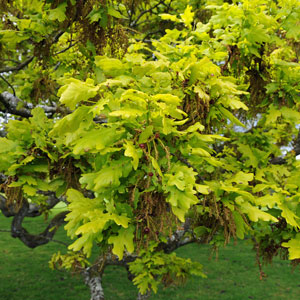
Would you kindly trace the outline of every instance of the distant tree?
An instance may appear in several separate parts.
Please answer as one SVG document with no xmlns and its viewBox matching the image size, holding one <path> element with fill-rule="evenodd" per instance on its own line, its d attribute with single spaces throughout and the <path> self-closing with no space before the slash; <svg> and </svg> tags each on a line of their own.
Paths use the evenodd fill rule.
<svg viewBox="0 0 300 300">
<path fill-rule="evenodd" d="M 189 243 L 209 243 L 216 249 L 234 239 L 252 238 L 259 266 L 261 259 L 268 261 L 279 254 L 297 264 L 300 258 L 300 163 L 295 157 L 300 154 L 299 114 L 300 92 L 300 4 L 298 0 L 208 1 L 146 1 L 130 0 L 118 1 L 33 0 L 29 1 L 0 1 L 0 111 L 2 122 L 0 145 L 0 161 L 1 183 L 0 208 L 4 216 L 12 218 L 11 235 L 32 248 L 50 242 L 61 224 L 74 241 L 66 254 L 54 254 L 51 261 L 52 267 L 60 267 L 81 273 L 90 289 L 92 300 L 104 299 L 101 281 L 105 266 L 112 264 L 125 266 L 129 277 L 139 289 L 138 299 L 147 299 L 152 291 L 156 292 L 160 283 L 167 285 L 181 283 L 191 274 L 205 277 L 200 264 L 176 256 L 174 250 Z M 40 235 L 30 234 L 22 225 L 24 218 L 46 214 L 60 201 L 67 203 L 68 210 L 55 216 Z M 93 248 L 98 255 L 94 261 L 90 259 Z"/>
</svg>

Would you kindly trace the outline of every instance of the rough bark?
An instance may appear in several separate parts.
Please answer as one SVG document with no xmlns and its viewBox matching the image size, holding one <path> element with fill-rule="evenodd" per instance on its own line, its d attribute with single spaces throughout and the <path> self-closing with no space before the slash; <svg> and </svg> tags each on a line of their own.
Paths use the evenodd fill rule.
<svg viewBox="0 0 300 300">
<path fill-rule="evenodd" d="M 6 91 L 2 93 L 0 93 L 0 103 L 2 103 L 5 109 L 3 112 L 12 114 L 27 118 L 31 117 L 32 116 L 31 111 L 32 108 L 33 110 L 33 105 L 25 102 L 20 99 L 12 94 Z M 39 105 L 45 112 L 50 118 L 53 114 L 57 112 L 58 108 L 55 103 L 53 106 L 41 105 Z M 23 104 L 23 108 L 18 108 L 18 104 L 21 102 Z"/>
<path fill-rule="evenodd" d="M 17 213 L 15 210 L 14 205 L 8 205 L 7 202 L 6 198 L 4 196 L 0 195 L 0 209 L 5 216 L 8 217 L 14 217 Z M 34 204 L 32 203 L 28 203 L 28 209 L 27 209 L 25 217 L 33 217 L 40 216 L 42 213 L 39 205 Z M 51 192 L 47 194 L 49 196 L 46 202 L 46 208 L 49 209 L 53 208 L 58 202 L 63 201 L 61 198 L 57 198 L 53 192 Z"/>
<path fill-rule="evenodd" d="M 30 248 L 34 248 L 42 245 L 47 243 L 52 240 L 57 230 L 61 225 L 65 223 L 64 219 L 68 211 L 62 212 L 58 214 L 52 219 L 50 223 L 47 227 L 42 233 L 35 235 L 29 233 L 22 225 L 22 223 L 29 210 L 29 205 L 27 201 L 24 201 L 22 206 L 19 211 L 15 215 L 12 222 L 11 227 L 11 233 L 12 237 L 20 239 L 24 244 Z"/>
<path fill-rule="evenodd" d="M 90 290 L 91 296 L 90 300 L 104 300 L 104 293 L 102 285 L 102 278 L 99 273 L 94 271 L 93 268 L 89 267 L 83 271 L 83 275 L 85 283 L 85 284 L 89 286 Z"/>
<path fill-rule="evenodd" d="M 151 293 L 149 290 L 148 292 L 144 294 L 138 293 L 137 300 L 146 300 L 150 298 L 151 294 Z"/>
<path fill-rule="evenodd" d="M 0 103 L 2 103 L 5 108 L 4 112 L 16 115 L 27 118 L 32 116 L 30 109 L 26 108 L 17 108 L 19 102 L 22 102 L 19 98 L 8 92 L 4 92 L 0 94 Z"/>
<path fill-rule="evenodd" d="M 46 244 L 52 240 L 57 230 L 61 225 L 65 223 L 64 219 L 68 211 L 62 212 L 53 217 L 49 224 L 44 231 L 39 234 L 34 235 L 29 233 L 22 225 L 23 221 L 25 217 L 33 217 L 41 215 L 40 207 L 32 203 L 28 203 L 27 199 L 23 199 L 22 205 L 18 211 L 16 211 L 14 205 L 8 205 L 5 197 L 0 194 L 0 209 L 6 217 L 13 217 L 13 220 L 11 224 L 11 235 L 15 238 L 19 238 L 27 247 L 34 248 L 41 245 Z M 61 200 L 55 197 L 55 194 L 50 193 L 47 202 L 49 210 L 57 203 Z M 65 245 L 65 242 L 55 241 L 57 242 Z"/>
</svg>

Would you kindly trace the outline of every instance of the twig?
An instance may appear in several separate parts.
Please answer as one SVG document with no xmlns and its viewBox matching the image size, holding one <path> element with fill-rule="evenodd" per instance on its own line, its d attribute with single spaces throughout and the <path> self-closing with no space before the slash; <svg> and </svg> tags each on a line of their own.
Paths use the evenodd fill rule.
<svg viewBox="0 0 300 300">
<path fill-rule="evenodd" d="M 8 61 L 13 62 L 17 64 L 19 63 L 19 61 L 12 59 L 7 59 L 1 58 L 0 61 Z"/>
<path fill-rule="evenodd" d="M 70 245 L 66 243 L 61 241 L 49 238 L 49 242 L 50 241 L 61 244 L 67 247 Z"/>
<path fill-rule="evenodd" d="M 7 83 L 8 86 L 12 89 L 14 97 L 15 96 L 16 98 L 16 93 L 14 87 L 5 79 L 6 78 L 1 75 L 0 76 L 0 77 L 0 78 Z"/>
<path fill-rule="evenodd" d="M 130 24 L 131 27 L 135 27 L 139 24 L 137 24 L 141 17 L 145 14 L 149 12 L 153 12 L 151 11 L 160 5 L 160 4 L 164 4 L 164 0 L 162 0 L 157 3 L 157 4 L 152 7 L 151 7 L 147 10 L 142 11 L 138 17 Z"/>
<path fill-rule="evenodd" d="M 65 52 L 78 43 L 79 42 L 76 42 L 72 44 L 71 42 L 70 45 L 66 48 L 60 51 L 55 53 L 54 55 L 57 55 Z"/>
<path fill-rule="evenodd" d="M 34 58 L 34 56 L 32 56 L 30 57 L 22 63 L 17 66 L 13 67 L 6 67 L 2 69 L 0 69 L 0 73 L 4 73 L 9 72 L 18 71 L 22 69 L 28 65 Z M 63 35 L 64 31 L 60 31 L 54 36 L 53 40 L 53 44 L 54 43 L 58 42 L 59 38 Z M 46 39 L 45 37 L 44 41 L 44 43 Z"/>
</svg>

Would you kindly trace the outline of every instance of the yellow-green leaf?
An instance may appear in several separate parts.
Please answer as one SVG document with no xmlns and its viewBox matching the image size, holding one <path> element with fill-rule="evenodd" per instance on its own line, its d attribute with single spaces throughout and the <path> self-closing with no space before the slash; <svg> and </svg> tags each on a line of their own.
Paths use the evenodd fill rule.
<svg viewBox="0 0 300 300">
<path fill-rule="evenodd" d="M 124 155 L 133 159 L 132 163 L 134 170 L 137 170 L 139 162 L 139 160 L 138 153 L 136 149 L 131 141 L 126 140 L 124 146 L 125 150 Z"/>
<path fill-rule="evenodd" d="M 124 74 L 125 72 L 125 65 L 119 60 L 114 58 L 110 58 L 103 56 L 96 56 L 95 58 L 95 62 L 96 66 L 100 67 L 103 71 L 106 76 L 110 76 L 113 77 Z"/>
<path fill-rule="evenodd" d="M 205 128 L 200 122 L 196 122 L 196 123 L 188 127 L 185 131 L 188 132 L 194 132 L 199 130 L 200 131 L 204 130 Z"/>
<path fill-rule="evenodd" d="M 193 21 L 194 16 L 194 12 L 192 12 L 192 7 L 188 5 L 187 6 L 183 14 L 181 14 L 181 18 L 186 27 L 191 28 L 191 24 Z"/>
<path fill-rule="evenodd" d="M 58 96 L 60 96 L 60 101 L 61 103 L 66 105 L 67 106 L 71 109 L 75 109 L 76 104 L 80 102 L 81 101 L 85 101 L 93 97 L 97 94 L 99 87 L 95 87 L 93 83 L 93 80 L 89 79 L 88 78 L 86 82 L 83 82 L 77 79 L 72 78 L 72 79 L 67 80 L 68 84 L 60 88 L 58 92 Z"/>
<path fill-rule="evenodd" d="M 180 21 L 175 15 L 167 14 L 161 14 L 159 15 L 162 19 L 163 20 L 170 20 L 176 22 L 180 22 Z"/>
<path fill-rule="evenodd" d="M 112 214 L 111 218 L 114 220 L 117 225 L 121 225 L 122 227 L 127 228 L 128 226 L 128 224 L 130 220 L 128 217 L 122 215 Z"/>
<path fill-rule="evenodd" d="M 204 194 L 208 194 L 210 193 L 210 189 L 209 186 L 206 185 L 196 184 L 196 188 L 199 193 Z"/>
<path fill-rule="evenodd" d="M 249 181 L 252 181 L 254 177 L 254 174 L 252 173 L 245 173 L 241 171 L 239 171 L 231 180 L 231 181 L 236 183 L 239 184 L 245 184 L 247 185 Z"/>
<path fill-rule="evenodd" d="M 238 120 L 233 114 L 223 107 L 222 106 L 218 106 L 218 108 L 223 115 L 227 118 L 233 123 L 239 126 L 244 127 L 246 126 Z"/>
<path fill-rule="evenodd" d="M 92 233 L 96 233 L 102 230 L 107 222 L 107 221 L 111 219 L 110 215 L 108 214 L 99 214 L 99 218 L 90 222 L 86 223 L 78 228 L 75 233 L 76 233 L 76 235 L 84 234 L 92 232 Z"/>
<path fill-rule="evenodd" d="M 198 155 L 204 157 L 210 157 L 209 151 L 208 153 L 206 150 L 205 150 L 201 148 L 192 148 L 192 154 Z"/>
<path fill-rule="evenodd" d="M 282 246 L 288 248 L 289 254 L 289 259 L 291 260 L 295 259 L 299 259 L 300 257 L 300 234 L 297 234 L 296 237 L 297 238 L 291 239 L 287 242 L 282 243 Z"/>
<path fill-rule="evenodd" d="M 127 251 L 131 254 L 134 250 L 133 238 L 134 236 L 134 228 L 135 227 L 131 226 L 126 229 L 122 228 L 118 231 L 118 235 L 116 236 L 110 236 L 108 240 L 108 244 L 113 244 L 113 247 L 112 252 L 116 255 L 118 256 L 119 260 L 123 260 L 123 254 L 126 246 Z"/>
<path fill-rule="evenodd" d="M 271 221 L 276 222 L 278 221 L 276 218 L 269 214 L 261 210 L 257 207 L 253 206 L 248 202 L 245 202 L 241 204 L 241 209 L 243 213 L 246 213 L 251 221 L 256 222 L 260 219 L 264 221 Z"/>
<path fill-rule="evenodd" d="M 282 203 L 278 205 L 280 209 L 282 209 L 281 215 L 285 218 L 287 223 L 297 228 L 300 228 L 300 218 L 290 209 L 286 203 Z"/>
</svg>

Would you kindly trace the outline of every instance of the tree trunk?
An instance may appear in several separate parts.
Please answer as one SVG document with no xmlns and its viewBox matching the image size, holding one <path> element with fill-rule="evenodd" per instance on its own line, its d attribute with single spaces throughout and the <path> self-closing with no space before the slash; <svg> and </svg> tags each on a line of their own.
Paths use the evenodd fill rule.
<svg viewBox="0 0 300 300">
<path fill-rule="evenodd" d="M 86 269 L 83 273 L 84 278 L 86 285 L 88 285 L 90 289 L 91 296 L 90 300 L 104 300 L 104 292 L 102 286 L 102 281 L 101 283 L 102 278 L 101 278 L 100 274 L 94 273 L 90 268 L 86 268 Z"/>
<path fill-rule="evenodd" d="M 137 300 L 145 300 L 149 299 L 150 295 L 151 295 L 151 291 L 148 291 L 148 292 L 144 294 L 138 293 Z"/>
</svg>

